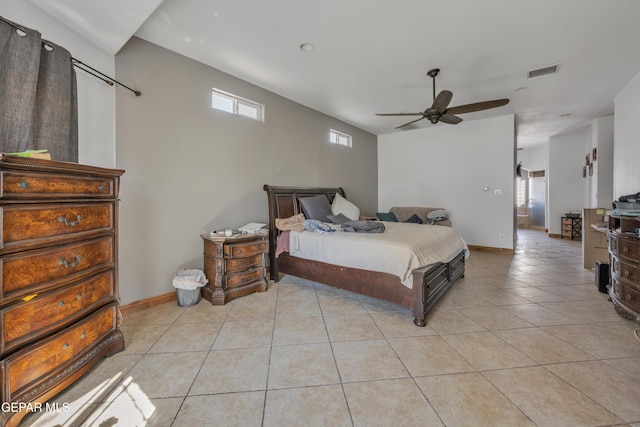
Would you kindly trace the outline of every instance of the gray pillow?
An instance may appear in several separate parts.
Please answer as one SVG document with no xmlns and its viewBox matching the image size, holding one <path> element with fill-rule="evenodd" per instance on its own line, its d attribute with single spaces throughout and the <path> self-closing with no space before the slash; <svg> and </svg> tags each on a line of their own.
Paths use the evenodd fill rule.
<svg viewBox="0 0 640 427">
<path fill-rule="evenodd" d="M 328 219 L 333 223 L 338 224 L 343 224 L 347 222 L 352 221 L 350 218 L 345 215 L 341 213 L 340 213 L 336 215 L 328 215 Z"/>
<path fill-rule="evenodd" d="M 413 214 L 411 217 L 404 221 L 406 223 L 412 223 L 423 224 L 423 222 L 421 218 L 416 214 Z"/>
<path fill-rule="evenodd" d="M 328 217 L 328 215 L 332 215 L 331 206 L 326 196 L 322 195 L 300 198 L 299 201 L 306 219 L 312 219 L 324 222 L 331 222 Z"/>
</svg>

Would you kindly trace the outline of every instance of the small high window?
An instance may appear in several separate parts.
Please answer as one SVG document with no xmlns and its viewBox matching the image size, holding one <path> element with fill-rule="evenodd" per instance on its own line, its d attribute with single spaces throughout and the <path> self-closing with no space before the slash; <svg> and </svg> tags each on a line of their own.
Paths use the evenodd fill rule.
<svg viewBox="0 0 640 427">
<path fill-rule="evenodd" d="M 331 129 L 330 128 L 329 141 L 330 142 L 339 145 L 350 147 L 352 146 L 352 138 L 350 135 Z"/>
<path fill-rule="evenodd" d="M 264 122 L 264 105 L 237 96 L 214 88 L 212 91 L 212 108 L 230 113 L 247 117 L 259 121 Z"/>
</svg>

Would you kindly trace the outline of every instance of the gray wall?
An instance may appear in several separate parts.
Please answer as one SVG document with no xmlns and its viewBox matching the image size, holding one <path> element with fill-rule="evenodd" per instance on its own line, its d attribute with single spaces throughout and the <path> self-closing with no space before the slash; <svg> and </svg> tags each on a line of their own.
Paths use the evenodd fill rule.
<svg viewBox="0 0 640 427">
<path fill-rule="evenodd" d="M 173 291 L 171 283 L 174 272 L 183 267 L 202 267 L 202 242 L 200 235 L 214 229 L 235 228 L 249 222 L 267 222 L 267 204 L 263 184 L 295 186 L 343 186 L 350 199 L 366 213 L 375 213 L 377 206 L 377 141 L 375 136 L 217 70 L 134 37 L 116 56 L 116 78 L 128 82 L 143 93 L 139 98 L 128 91 L 119 89 L 116 96 L 116 166 L 126 170 L 121 182 L 120 229 L 120 293 L 123 304 Z M 262 123 L 211 109 L 211 91 L 212 87 L 264 104 L 266 121 Z M 353 135 L 353 148 L 348 148 L 327 143 L 330 128 Z"/>
</svg>

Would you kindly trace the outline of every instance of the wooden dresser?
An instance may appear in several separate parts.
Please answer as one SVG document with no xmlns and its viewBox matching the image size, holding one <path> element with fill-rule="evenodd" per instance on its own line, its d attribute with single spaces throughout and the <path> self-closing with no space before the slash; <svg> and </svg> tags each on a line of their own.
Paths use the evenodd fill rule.
<svg viewBox="0 0 640 427">
<path fill-rule="evenodd" d="M 121 319 L 118 300 L 117 245 L 119 180 L 124 171 L 94 167 L 72 163 L 0 155 L 0 217 L 2 221 L 0 241 L 0 396 L 4 407 L 11 410 L 0 412 L 0 425 L 15 426 L 29 410 L 45 410 L 44 402 L 66 388 L 101 359 L 124 349 L 124 337 L 119 328 Z"/>
<path fill-rule="evenodd" d="M 211 236 L 205 233 L 202 237 L 204 241 L 204 273 L 208 280 L 208 284 L 203 287 L 201 291 L 202 297 L 215 305 L 223 305 L 237 297 L 258 291 L 262 292 L 267 290 L 265 255 L 268 251 L 268 235 L 252 234 L 228 238 L 221 236 Z"/>
<path fill-rule="evenodd" d="M 609 215 L 609 244 L 611 285 L 609 293 L 617 312 L 621 315 L 640 323 L 640 238 L 636 232 L 640 227 L 640 218 L 613 214 Z"/>
</svg>

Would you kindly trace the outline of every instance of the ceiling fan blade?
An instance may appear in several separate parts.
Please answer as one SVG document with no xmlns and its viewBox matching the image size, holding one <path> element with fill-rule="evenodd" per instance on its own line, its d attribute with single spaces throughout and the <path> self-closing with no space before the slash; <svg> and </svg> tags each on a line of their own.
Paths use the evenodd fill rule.
<svg viewBox="0 0 640 427">
<path fill-rule="evenodd" d="M 423 115 L 423 113 L 421 112 L 419 113 L 377 113 L 374 115 L 381 116 L 414 116 Z"/>
<path fill-rule="evenodd" d="M 398 129 L 404 127 L 408 125 L 424 119 L 425 118 L 424 116 L 420 118 L 403 124 L 395 127 L 395 129 Z"/>
<path fill-rule="evenodd" d="M 497 99 L 499 100 L 494 100 L 475 103 L 458 106 L 449 108 L 446 110 L 446 114 L 454 115 L 473 112 L 494 108 L 499 107 L 505 105 L 509 103 L 509 99 Z"/>
<path fill-rule="evenodd" d="M 449 113 L 441 115 L 439 121 L 444 123 L 453 124 L 457 124 L 464 120 L 463 119 L 459 117 L 453 115 Z"/>
<path fill-rule="evenodd" d="M 451 91 L 446 90 L 442 90 L 435 99 L 433 103 L 432 107 L 442 113 L 445 111 L 451 100 L 453 95 Z"/>
</svg>

